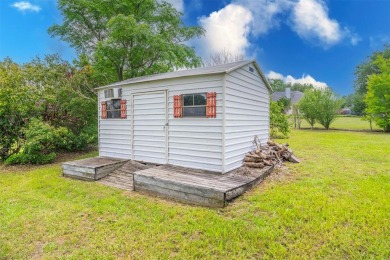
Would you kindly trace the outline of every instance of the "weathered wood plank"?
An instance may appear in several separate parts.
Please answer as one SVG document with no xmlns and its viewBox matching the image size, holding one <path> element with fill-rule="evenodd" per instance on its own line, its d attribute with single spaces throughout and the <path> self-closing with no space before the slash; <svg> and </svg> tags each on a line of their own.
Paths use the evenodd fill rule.
<svg viewBox="0 0 390 260">
<path fill-rule="evenodd" d="M 160 197 L 172 199 L 192 204 L 210 207 L 224 207 L 225 203 L 224 200 L 219 200 L 208 198 L 202 197 L 197 195 L 164 188 L 157 186 L 153 186 L 146 184 L 138 183 L 134 185 L 134 190 L 138 192 L 142 192 L 158 196 Z"/>
<path fill-rule="evenodd" d="M 134 186 L 136 191 L 137 185 L 142 184 L 145 188 L 157 186 L 164 189 L 174 190 L 180 192 L 197 195 L 202 197 L 215 199 L 220 200 L 224 200 L 224 191 L 215 190 L 211 187 L 202 187 L 189 184 L 191 183 L 178 182 L 170 180 L 163 180 L 158 178 L 140 175 L 134 175 Z"/>
<path fill-rule="evenodd" d="M 225 197 L 227 201 L 239 196 L 249 189 L 263 181 L 271 172 L 272 171 L 274 166 L 269 166 L 271 167 L 266 168 L 259 176 L 251 181 L 246 183 L 246 184 L 239 186 L 226 192 L 226 197 Z"/>
<path fill-rule="evenodd" d="M 184 174 L 158 169 L 149 169 L 142 171 L 138 171 L 133 174 L 159 178 L 162 180 L 168 180 L 172 181 L 181 182 L 205 188 L 206 187 L 211 187 L 215 189 L 222 190 L 228 190 L 237 185 L 230 183 L 222 182 L 217 179 L 213 179 L 211 180 L 203 178 L 189 174 Z"/>
<path fill-rule="evenodd" d="M 76 166 L 65 164 L 63 164 L 62 167 L 65 170 L 75 171 L 79 172 L 83 172 L 93 174 L 95 174 L 95 169 L 93 168 L 84 167 L 80 166 Z"/>
</svg>

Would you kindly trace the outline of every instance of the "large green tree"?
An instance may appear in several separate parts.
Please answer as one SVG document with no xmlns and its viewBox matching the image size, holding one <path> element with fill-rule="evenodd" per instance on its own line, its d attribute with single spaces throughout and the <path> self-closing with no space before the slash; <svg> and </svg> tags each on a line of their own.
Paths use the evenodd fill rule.
<svg viewBox="0 0 390 260">
<path fill-rule="evenodd" d="M 382 127 L 385 132 L 390 132 L 390 57 L 386 58 L 383 56 L 378 56 L 374 62 L 378 70 L 375 74 L 368 76 L 367 89 L 367 94 L 365 99 L 367 106 L 367 114 L 371 115 L 374 120 L 378 126 Z"/>
<path fill-rule="evenodd" d="M 367 59 L 367 60 L 358 65 L 355 70 L 355 74 L 356 78 L 354 84 L 354 88 L 355 92 L 352 95 L 352 102 L 351 107 L 353 113 L 359 115 L 363 115 L 367 118 L 372 118 L 371 115 L 367 115 L 368 110 L 366 108 L 365 96 L 367 93 L 368 80 L 369 76 L 379 73 L 379 69 L 377 63 L 375 62 L 378 56 L 382 56 L 385 58 L 390 58 L 390 45 L 387 43 L 382 51 L 376 51 L 371 54 Z"/>
<path fill-rule="evenodd" d="M 371 75 L 379 73 L 380 71 L 377 64 L 376 60 L 378 56 L 382 56 L 387 59 L 388 58 L 390 58 L 390 44 L 387 44 L 382 51 L 376 51 L 371 54 L 366 61 L 365 61 L 356 67 L 355 73 L 356 79 L 354 84 L 355 92 L 364 95 L 367 93 L 367 89 L 368 77 Z"/>
<path fill-rule="evenodd" d="M 152 0 L 96 0 L 92 1 L 80 0 L 58 0 L 58 6 L 64 18 L 63 23 L 49 28 L 50 36 L 58 36 L 76 49 L 78 53 L 86 56 L 99 76 L 102 84 L 133 77 L 162 72 L 170 71 L 176 68 L 201 66 L 201 60 L 192 48 L 185 44 L 193 38 L 202 36 L 205 31 L 199 26 L 185 26 L 181 19 L 182 14 L 173 8 L 171 4 L 162 1 Z"/>
</svg>

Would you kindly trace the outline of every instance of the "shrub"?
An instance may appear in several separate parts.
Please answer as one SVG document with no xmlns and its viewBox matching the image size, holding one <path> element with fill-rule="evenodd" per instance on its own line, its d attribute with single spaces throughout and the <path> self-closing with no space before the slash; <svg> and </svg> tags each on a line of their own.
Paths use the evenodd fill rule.
<svg viewBox="0 0 390 260">
<path fill-rule="evenodd" d="M 55 141 L 56 137 L 54 133 L 54 128 L 48 124 L 43 122 L 38 119 L 34 118 L 30 122 L 27 127 L 23 130 L 25 137 L 25 141 L 22 146 L 21 152 L 10 156 L 5 162 L 8 164 L 25 164 L 29 163 L 36 164 L 42 164 L 50 162 L 54 160 L 56 156 L 54 152 L 55 146 Z"/>
<path fill-rule="evenodd" d="M 84 133 L 78 134 L 80 135 L 75 135 L 73 132 L 68 129 L 64 127 L 60 127 L 56 129 L 55 129 L 53 133 L 55 137 L 54 141 L 54 145 L 56 150 L 64 150 L 68 151 L 81 150 L 85 149 L 89 142 L 89 137 Z"/>
<path fill-rule="evenodd" d="M 45 164 L 54 161 L 56 155 L 54 152 L 47 154 L 28 154 L 22 153 L 14 154 L 7 158 L 8 159 L 4 162 L 7 164 L 30 164 L 28 163 L 35 164 Z"/>
<path fill-rule="evenodd" d="M 271 101 L 270 108 L 270 127 L 271 137 L 288 137 L 289 130 L 288 117 L 282 112 L 283 108 L 283 106 L 282 106 L 276 102 Z"/>
</svg>

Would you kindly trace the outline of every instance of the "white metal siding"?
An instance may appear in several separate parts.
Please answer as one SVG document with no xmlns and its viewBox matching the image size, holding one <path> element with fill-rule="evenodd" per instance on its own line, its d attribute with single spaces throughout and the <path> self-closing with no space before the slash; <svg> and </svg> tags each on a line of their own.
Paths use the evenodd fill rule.
<svg viewBox="0 0 390 260">
<path fill-rule="evenodd" d="M 122 86 L 123 92 L 123 96 L 127 101 L 127 119 L 107 119 L 101 120 L 99 111 L 99 150 L 101 156 L 108 156 L 131 159 L 131 95 L 143 93 L 167 90 L 168 98 L 168 159 L 168 163 L 181 166 L 199 169 L 222 172 L 222 74 L 219 75 L 208 75 L 196 76 L 139 83 L 126 86 Z M 217 114 L 216 118 L 173 118 L 173 95 L 196 93 L 205 93 L 208 92 L 217 92 Z M 138 104 L 144 107 L 157 108 L 153 101 L 151 104 Z M 99 91 L 100 102 L 103 97 L 103 90 Z M 150 114 L 150 120 L 158 120 L 158 117 L 152 117 Z M 134 115 L 135 119 L 143 116 Z M 120 140 L 125 140 L 122 144 Z"/>
<path fill-rule="evenodd" d="M 245 154 L 254 148 L 253 143 L 254 136 L 257 135 L 263 144 L 269 139 L 269 110 L 270 94 L 268 89 L 255 68 L 253 73 L 249 71 L 249 66 L 247 65 L 226 75 L 225 134 L 225 171 L 227 172 L 241 166 Z"/>
<path fill-rule="evenodd" d="M 131 105 L 130 100 L 131 96 L 129 91 L 127 89 L 123 89 L 122 94 L 122 98 L 127 100 L 127 119 L 106 119 L 102 120 L 100 117 L 101 113 L 101 102 L 104 97 L 104 91 L 99 91 L 99 154 L 101 156 L 106 156 L 110 157 L 127 159 L 131 159 L 131 122 L 130 111 Z"/>
<path fill-rule="evenodd" d="M 133 125 L 133 159 L 137 161 L 142 161 L 154 163 L 164 164 L 167 162 L 166 153 L 166 132 L 165 128 L 166 120 L 166 92 L 158 92 L 133 95 Z"/>
</svg>

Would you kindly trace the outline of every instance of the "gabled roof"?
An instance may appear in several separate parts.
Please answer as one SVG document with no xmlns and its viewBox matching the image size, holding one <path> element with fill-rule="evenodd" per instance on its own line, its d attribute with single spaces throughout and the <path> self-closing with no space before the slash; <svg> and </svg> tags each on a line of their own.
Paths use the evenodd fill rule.
<svg viewBox="0 0 390 260">
<path fill-rule="evenodd" d="M 300 91 L 291 91 L 290 93 L 290 97 L 291 103 L 298 103 L 302 97 L 303 97 L 304 93 Z M 281 91 L 283 92 L 276 92 L 272 93 L 271 97 L 273 101 L 277 101 L 281 99 L 286 97 L 285 92 L 286 91 Z"/>
<path fill-rule="evenodd" d="M 231 63 L 213 66 L 203 67 L 185 70 L 180 70 L 172 72 L 163 73 L 144 76 L 129 79 L 111 84 L 97 88 L 97 89 L 101 89 L 115 87 L 119 86 L 152 81 L 167 79 L 173 78 L 177 78 L 190 76 L 205 75 L 217 74 L 228 73 L 244 66 L 248 64 L 253 63 L 256 69 L 264 81 L 267 87 L 271 92 L 271 87 L 268 82 L 255 60 L 250 60 L 248 61 L 242 61 Z"/>
</svg>

